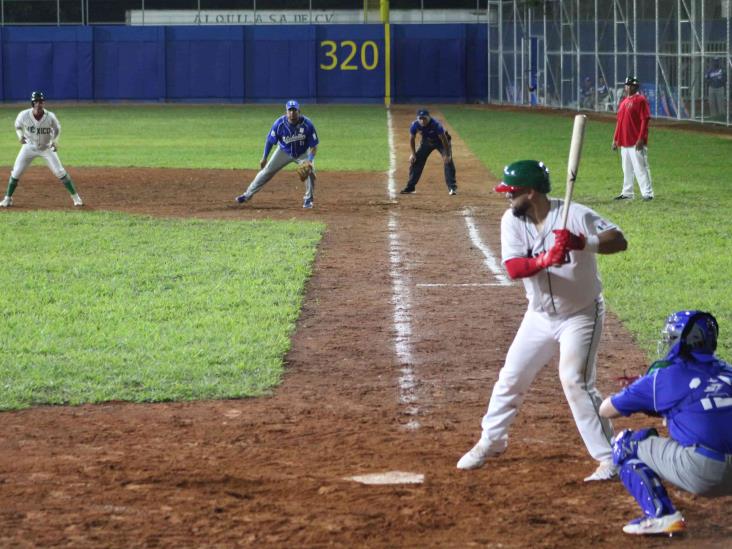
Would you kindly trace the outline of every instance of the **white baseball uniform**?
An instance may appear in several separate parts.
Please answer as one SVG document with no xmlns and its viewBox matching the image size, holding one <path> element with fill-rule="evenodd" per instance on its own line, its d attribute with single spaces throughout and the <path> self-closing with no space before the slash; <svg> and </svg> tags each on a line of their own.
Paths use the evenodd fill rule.
<svg viewBox="0 0 732 549">
<path fill-rule="evenodd" d="M 44 114 L 40 120 L 36 120 L 31 109 L 26 109 L 18 114 L 15 123 L 15 128 L 18 139 L 25 138 L 26 142 L 22 146 L 16 160 L 10 176 L 19 180 L 22 174 L 35 158 L 40 156 L 45 160 L 53 174 L 60 179 L 64 177 L 66 173 L 57 154 L 53 149 L 61 133 L 61 127 L 56 117 L 52 112 L 44 110 Z"/>
<path fill-rule="evenodd" d="M 604 320 L 604 306 L 595 253 L 583 250 L 569 252 L 569 262 L 557 267 L 550 267 L 523 279 L 529 304 L 520 327 L 510 347 L 491 396 L 487 411 L 482 420 L 482 434 L 480 443 L 488 448 L 491 454 L 503 452 L 507 446 L 508 430 L 534 378 L 559 350 L 559 374 L 562 386 L 580 434 L 591 456 L 598 461 L 610 461 L 612 454 L 610 440 L 613 434 L 609 420 L 599 417 L 598 410 L 602 399 L 595 386 L 596 374 L 596 357 Z M 553 230 L 561 228 L 562 200 L 550 199 L 550 210 L 540 230 L 530 219 L 515 217 L 510 209 L 504 213 L 501 223 L 502 258 L 504 264 L 511 259 L 535 256 L 550 249 L 554 243 Z M 617 227 L 587 207 L 572 202 L 566 228 L 575 234 L 595 235 Z"/>
</svg>

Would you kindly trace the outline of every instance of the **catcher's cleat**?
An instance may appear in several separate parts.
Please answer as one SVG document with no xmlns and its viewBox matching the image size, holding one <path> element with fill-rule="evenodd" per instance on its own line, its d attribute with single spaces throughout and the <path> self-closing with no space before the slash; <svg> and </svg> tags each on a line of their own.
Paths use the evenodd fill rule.
<svg viewBox="0 0 732 549">
<path fill-rule="evenodd" d="M 0 203 L 0 207 L 8 207 L 12 206 L 13 202 L 13 198 L 9 196 L 5 196 L 3 200 Z"/>
<path fill-rule="evenodd" d="M 455 188 L 450 188 L 449 191 L 449 195 L 453 196 L 456 195 L 457 195 L 457 189 Z"/>
<path fill-rule="evenodd" d="M 312 209 L 313 207 L 313 199 L 311 198 L 305 198 L 303 204 L 303 208 L 308 209 Z"/>
<path fill-rule="evenodd" d="M 618 474 L 618 468 L 614 465 L 612 461 L 601 461 L 595 472 L 583 479 L 585 482 L 600 481 L 613 480 Z"/>
<path fill-rule="evenodd" d="M 498 455 L 501 452 L 497 452 L 490 449 L 487 443 L 479 441 L 473 448 L 461 457 L 457 464 L 457 469 L 470 470 L 479 468 L 484 465 L 488 458 Z"/>
<path fill-rule="evenodd" d="M 240 195 L 235 198 L 235 201 L 240 204 L 247 202 L 250 198 L 245 193 L 241 195 Z"/>
<path fill-rule="evenodd" d="M 416 189 L 414 188 L 405 187 L 404 189 L 400 191 L 400 194 L 414 194 L 416 193 Z"/>
<path fill-rule="evenodd" d="M 83 202 L 81 198 L 78 194 L 73 194 L 72 197 L 73 204 L 76 208 L 77 207 L 83 206 Z"/>
<path fill-rule="evenodd" d="M 686 527 L 684 518 L 681 513 L 677 512 L 659 517 L 641 517 L 630 522 L 623 527 L 623 531 L 628 534 L 639 535 L 655 535 L 664 534 L 670 536 L 674 534 L 683 533 Z"/>
</svg>

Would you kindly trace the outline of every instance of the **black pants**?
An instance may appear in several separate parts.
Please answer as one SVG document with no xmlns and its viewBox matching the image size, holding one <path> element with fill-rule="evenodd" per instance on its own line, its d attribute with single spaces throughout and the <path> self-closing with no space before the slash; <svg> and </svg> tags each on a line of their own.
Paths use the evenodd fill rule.
<svg viewBox="0 0 732 549">
<path fill-rule="evenodd" d="M 444 148 L 441 142 L 434 142 L 423 140 L 416 152 L 416 161 L 410 166 L 409 177 L 406 188 L 410 190 L 414 189 L 420 178 L 425 165 L 428 158 L 433 151 L 437 150 L 442 154 Z M 444 171 L 445 183 L 449 189 L 457 189 L 456 178 L 456 170 L 452 158 L 449 163 L 444 165 Z"/>
</svg>

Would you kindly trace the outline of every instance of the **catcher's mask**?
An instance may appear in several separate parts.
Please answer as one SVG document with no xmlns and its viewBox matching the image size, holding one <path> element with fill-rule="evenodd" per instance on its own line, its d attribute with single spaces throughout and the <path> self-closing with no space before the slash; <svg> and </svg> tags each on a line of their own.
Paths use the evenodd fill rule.
<svg viewBox="0 0 732 549">
<path fill-rule="evenodd" d="M 45 97 L 43 92 L 41 91 L 33 91 L 31 94 L 31 104 L 33 107 L 35 103 L 41 101 L 45 101 Z"/>
<path fill-rule="evenodd" d="M 668 316 L 661 332 L 661 338 L 658 343 L 658 351 L 660 356 L 667 356 L 678 344 L 678 353 L 687 356 L 692 352 L 708 354 L 715 354 L 719 329 L 717 321 L 711 313 L 695 310 L 679 311 Z"/>
</svg>

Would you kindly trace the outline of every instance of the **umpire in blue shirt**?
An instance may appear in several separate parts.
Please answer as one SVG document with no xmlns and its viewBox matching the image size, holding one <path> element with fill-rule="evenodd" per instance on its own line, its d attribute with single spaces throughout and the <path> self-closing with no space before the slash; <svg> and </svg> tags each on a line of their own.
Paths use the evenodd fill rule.
<svg viewBox="0 0 732 549">
<path fill-rule="evenodd" d="M 410 144 L 411 154 L 409 159 L 410 163 L 409 178 L 407 184 L 400 194 L 412 194 L 416 192 L 415 188 L 420 178 L 428 157 L 434 150 L 438 150 L 442 156 L 444 164 L 444 175 L 449 194 L 457 195 L 456 171 L 452 157 L 451 138 L 437 119 L 432 118 L 427 109 L 419 109 L 417 113 L 417 117 L 410 127 Z M 419 149 L 415 149 L 417 132 L 421 134 L 421 141 Z"/>
<path fill-rule="evenodd" d="M 600 415 L 608 418 L 631 415 L 636 412 L 663 416 L 670 438 L 658 436 L 656 429 L 624 430 L 613 438 L 613 460 L 619 468 L 620 479 L 642 508 L 645 515 L 625 525 L 623 531 L 629 534 L 672 534 L 685 530 L 685 519 L 675 508 L 661 482 L 665 480 L 689 492 L 708 497 L 732 495 L 732 366 L 715 356 L 718 333 L 718 322 L 709 312 L 681 311 L 668 316 L 658 349 L 666 353 L 663 359 L 653 363 L 645 374 L 622 391 L 604 400 L 600 407 Z"/>
</svg>

